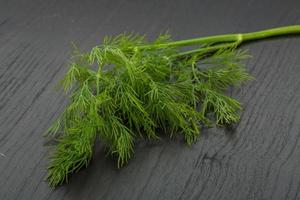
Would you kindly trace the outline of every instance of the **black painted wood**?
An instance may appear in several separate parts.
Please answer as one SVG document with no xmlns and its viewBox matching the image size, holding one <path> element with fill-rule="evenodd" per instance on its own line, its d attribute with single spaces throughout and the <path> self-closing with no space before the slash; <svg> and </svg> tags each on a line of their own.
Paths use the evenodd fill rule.
<svg viewBox="0 0 300 200">
<path fill-rule="evenodd" d="M 300 41 L 300 37 L 283 38 L 248 44 L 242 48 L 249 48 L 254 57 L 247 62 L 247 68 L 256 79 L 240 89 L 231 93 L 245 105 L 241 121 L 233 132 L 215 128 L 204 131 L 196 144 L 189 148 L 179 139 L 164 139 L 159 142 L 152 142 L 137 144 L 134 157 L 126 167 L 117 171 L 115 162 L 105 156 L 102 149 L 98 147 L 91 165 L 86 169 L 72 176 L 69 183 L 53 190 L 43 181 L 47 161 L 48 149 L 43 146 L 45 141 L 42 134 L 50 125 L 63 109 L 67 102 L 67 98 L 53 88 L 66 71 L 70 52 L 70 41 L 74 42 L 84 51 L 99 43 L 105 35 L 114 35 L 126 31 L 133 31 L 147 35 L 151 38 L 168 29 L 175 39 L 179 39 L 233 32 L 253 31 L 283 25 L 300 24 L 300 0 L 251 0 L 247 1 L 233 0 L 216 0 L 190 1 L 172 0 L 168 1 L 156 0 L 149 1 L 135 0 L 130 1 L 94 0 L 54 0 L 50 1 L 38 0 L 0 0 L 0 196 L 0 200 L 21 199 L 39 200 L 50 199 L 157 199 L 167 200 L 184 199 L 220 199 L 224 200 L 257 199 L 300 199 Z"/>
</svg>

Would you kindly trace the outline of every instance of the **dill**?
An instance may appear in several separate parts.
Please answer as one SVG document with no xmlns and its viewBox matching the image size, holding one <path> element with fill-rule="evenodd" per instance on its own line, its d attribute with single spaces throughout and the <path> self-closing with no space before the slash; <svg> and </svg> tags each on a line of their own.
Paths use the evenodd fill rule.
<svg viewBox="0 0 300 200">
<path fill-rule="evenodd" d="M 103 43 L 95 47 L 88 53 L 81 53 L 76 49 L 69 70 L 61 82 L 63 88 L 70 96 L 70 102 L 61 115 L 47 131 L 47 136 L 53 138 L 58 142 L 55 146 L 49 162 L 47 179 L 53 188 L 68 180 L 69 175 L 88 165 L 92 157 L 94 144 L 97 138 L 107 147 L 107 152 L 117 157 L 117 166 L 121 167 L 128 162 L 133 155 L 135 141 L 139 138 L 155 139 L 159 138 L 158 132 L 164 131 L 171 136 L 175 134 L 182 134 L 187 144 L 192 145 L 197 139 L 200 133 L 200 127 L 216 124 L 221 126 L 238 122 L 240 118 L 239 112 L 241 108 L 240 102 L 226 95 L 226 91 L 233 86 L 238 87 L 253 77 L 245 70 L 243 61 L 249 57 L 247 51 L 236 49 L 242 42 L 280 35 L 300 33 L 300 26 L 290 26 L 250 33 L 214 36 L 178 41 L 172 41 L 169 34 L 162 34 L 155 41 L 149 42 L 142 36 L 131 34 L 122 34 L 116 37 L 105 37 Z M 195 47 L 187 52 L 181 49 L 187 46 Z M 207 117 L 207 113 L 213 113 L 214 118 Z"/>
</svg>

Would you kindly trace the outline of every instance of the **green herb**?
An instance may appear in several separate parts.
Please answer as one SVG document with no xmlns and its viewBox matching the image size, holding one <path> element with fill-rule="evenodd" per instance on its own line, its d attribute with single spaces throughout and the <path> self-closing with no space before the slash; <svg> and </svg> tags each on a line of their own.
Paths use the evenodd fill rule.
<svg viewBox="0 0 300 200">
<path fill-rule="evenodd" d="M 169 34 L 162 34 L 154 42 L 147 42 L 143 36 L 128 34 L 122 34 L 116 37 L 106 37 L 101 45 L 95 47 L 88 53 L 81 54 L 76 50 L 68 71 L 61 83 L 64 89 L 70 96 L 70 102 L 66 109 L 48 131 L 47 135 L 53 137 L 58 142 L 50 159 L 47 179 L 50 185 L 54 187 L 68 180 L 70 174 L 89 164 L 92 157 L 94 144 L 97 139 L 107 147 L 107 152 L 116 157 L 118 167 L 122 167 L 133 155 L 134 145 L 138 138 L 159 139 L 158 133 L 164 132 L 169 135 L 182 134 L 188 145 L 193 144 L 199 136 L 201 127 L 215 125 L 225 125 L 238 122 L 240 118 L 239 113 L 241 105 L 238 101 L 226 95 L 226 91 L 232 86 L 239 86 L 244 82 L 252 79 L 245 69 L 242 61 L 249 57 L 247 51 L 235 49 L 243 42 L 275 36 L 300 33 L 300 25 L 266 30 L 252 33 L 223 35 L 176 41 L 171 41 Z M 192 50 L 183 50 L 182 47 L 192 46 Z M 212 113 L 215 117 L 208 117 L 208 113 Z"/>
</svg>

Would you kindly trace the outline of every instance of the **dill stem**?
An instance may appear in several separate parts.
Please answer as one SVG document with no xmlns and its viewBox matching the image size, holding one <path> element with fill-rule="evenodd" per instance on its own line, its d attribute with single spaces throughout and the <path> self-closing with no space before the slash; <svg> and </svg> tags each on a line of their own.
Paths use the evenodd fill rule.
<svg viewBox="0 0 300 200">
<path fill-rule="evenodd" d="M 161 44 L 147 45 L 140 46 L 137 48 L 142 49 L 162 48 L 169 47 L 174 47 L 187 46 L 201 44 L 213 43 L 232 42 L 240 42 L 240 43 L 248 41 L 255 40 L 263 39 L 271 37 L 287 35 L 296 34 L 300 34 L 300 25 L 294 25 L 292 26 L 287 26 L 269 29 L 254 32 L 246 33 L 242 33 L 228 34 L 212 36 L 196 38 L 184 40 L 175 41 Z"/>
<path fill-rule="evenodd" d="M 228 48 L 236 46 L 240 44 L 240 42 L 236 42 L 236 41 L 234 42 L 223 44 L 207 47 L 194 49 L 193 50 L 185 51 L 178 53 L 172 56 L 173 57 L 180 57 L 196 53 L 205 53 L 217 51 L 217 50 L 222 49 Z"/>
<path fill-rule="evenodd" d="M 287 26 L 264 30 L 255 32 L 247 33 L 242 34 L 242 41 L 247 41 L 263 39 L 278 36 L 290 35 L 295 34 L 300 34 L 300 25 L 295 25 L 291 26 Z"/>
<path fill-rule="evenodd" d="M 96 95 L 99 95 L 100 91 L 99 86 L 100 88 L 100 79 L 99 81 L 100 78 L 98 73 L 96 76 Z"/>
</svg>

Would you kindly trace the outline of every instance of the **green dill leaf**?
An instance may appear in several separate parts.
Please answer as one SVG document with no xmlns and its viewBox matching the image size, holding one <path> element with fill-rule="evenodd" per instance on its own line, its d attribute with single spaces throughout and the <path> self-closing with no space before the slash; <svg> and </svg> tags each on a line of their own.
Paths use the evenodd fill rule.
<svg viewBox="0 0 300 200">
<path fill-rule="evenodd" d="M 152 42 L 148 42 L 145 37 L 135 34 L 122 34 L 115 37 L 105 37 L 102 44 L 95 47 L 88 53 L 81 53 L 76 48 L 69 69 L 61 83 L 64 90 L 70 93 L 70 101 L 62 115 L 58 118 L 48 130 L 47 135 L 55 138 L 58 142 L 53 148 L 48 167 L 48 174 L 47 179 L 50 185 L 54 187 L 68 181 L 69 175 L 90 164 L 96 138 L 105 145 L 107 152 L 117 159 L 117 166 L 121 167 L 128 163 L 134 152 L 134 145 L 140 138 L 159 139 L 159 135 L 163 131 L 171 137 L 175 134 L 181 134 L 188 145 L 192 145 L 199 137 L 201 128 L 215 124 L 220 125 L 236 123 L 240 120 L 241 103 L 235 99 L 227 95 L 228 90 L 233 86 L 237 87 L 254 78 L 246 71 L 243 61 L 249 57 L 248 51 L 235 49 L 244 41 L 260 39 L 273 36 L 300 32 L 300 26 L 291 26 L 250 33 L 222 35 L 177 41 L 173 41 L 168 33 L 162 34 Z M 181 48 L 187 46 L 194 47 L 190 50 L 186 51 Z M 208 117 L 209 112 L 215 115 L 214 119 Z"/>
</svg>

